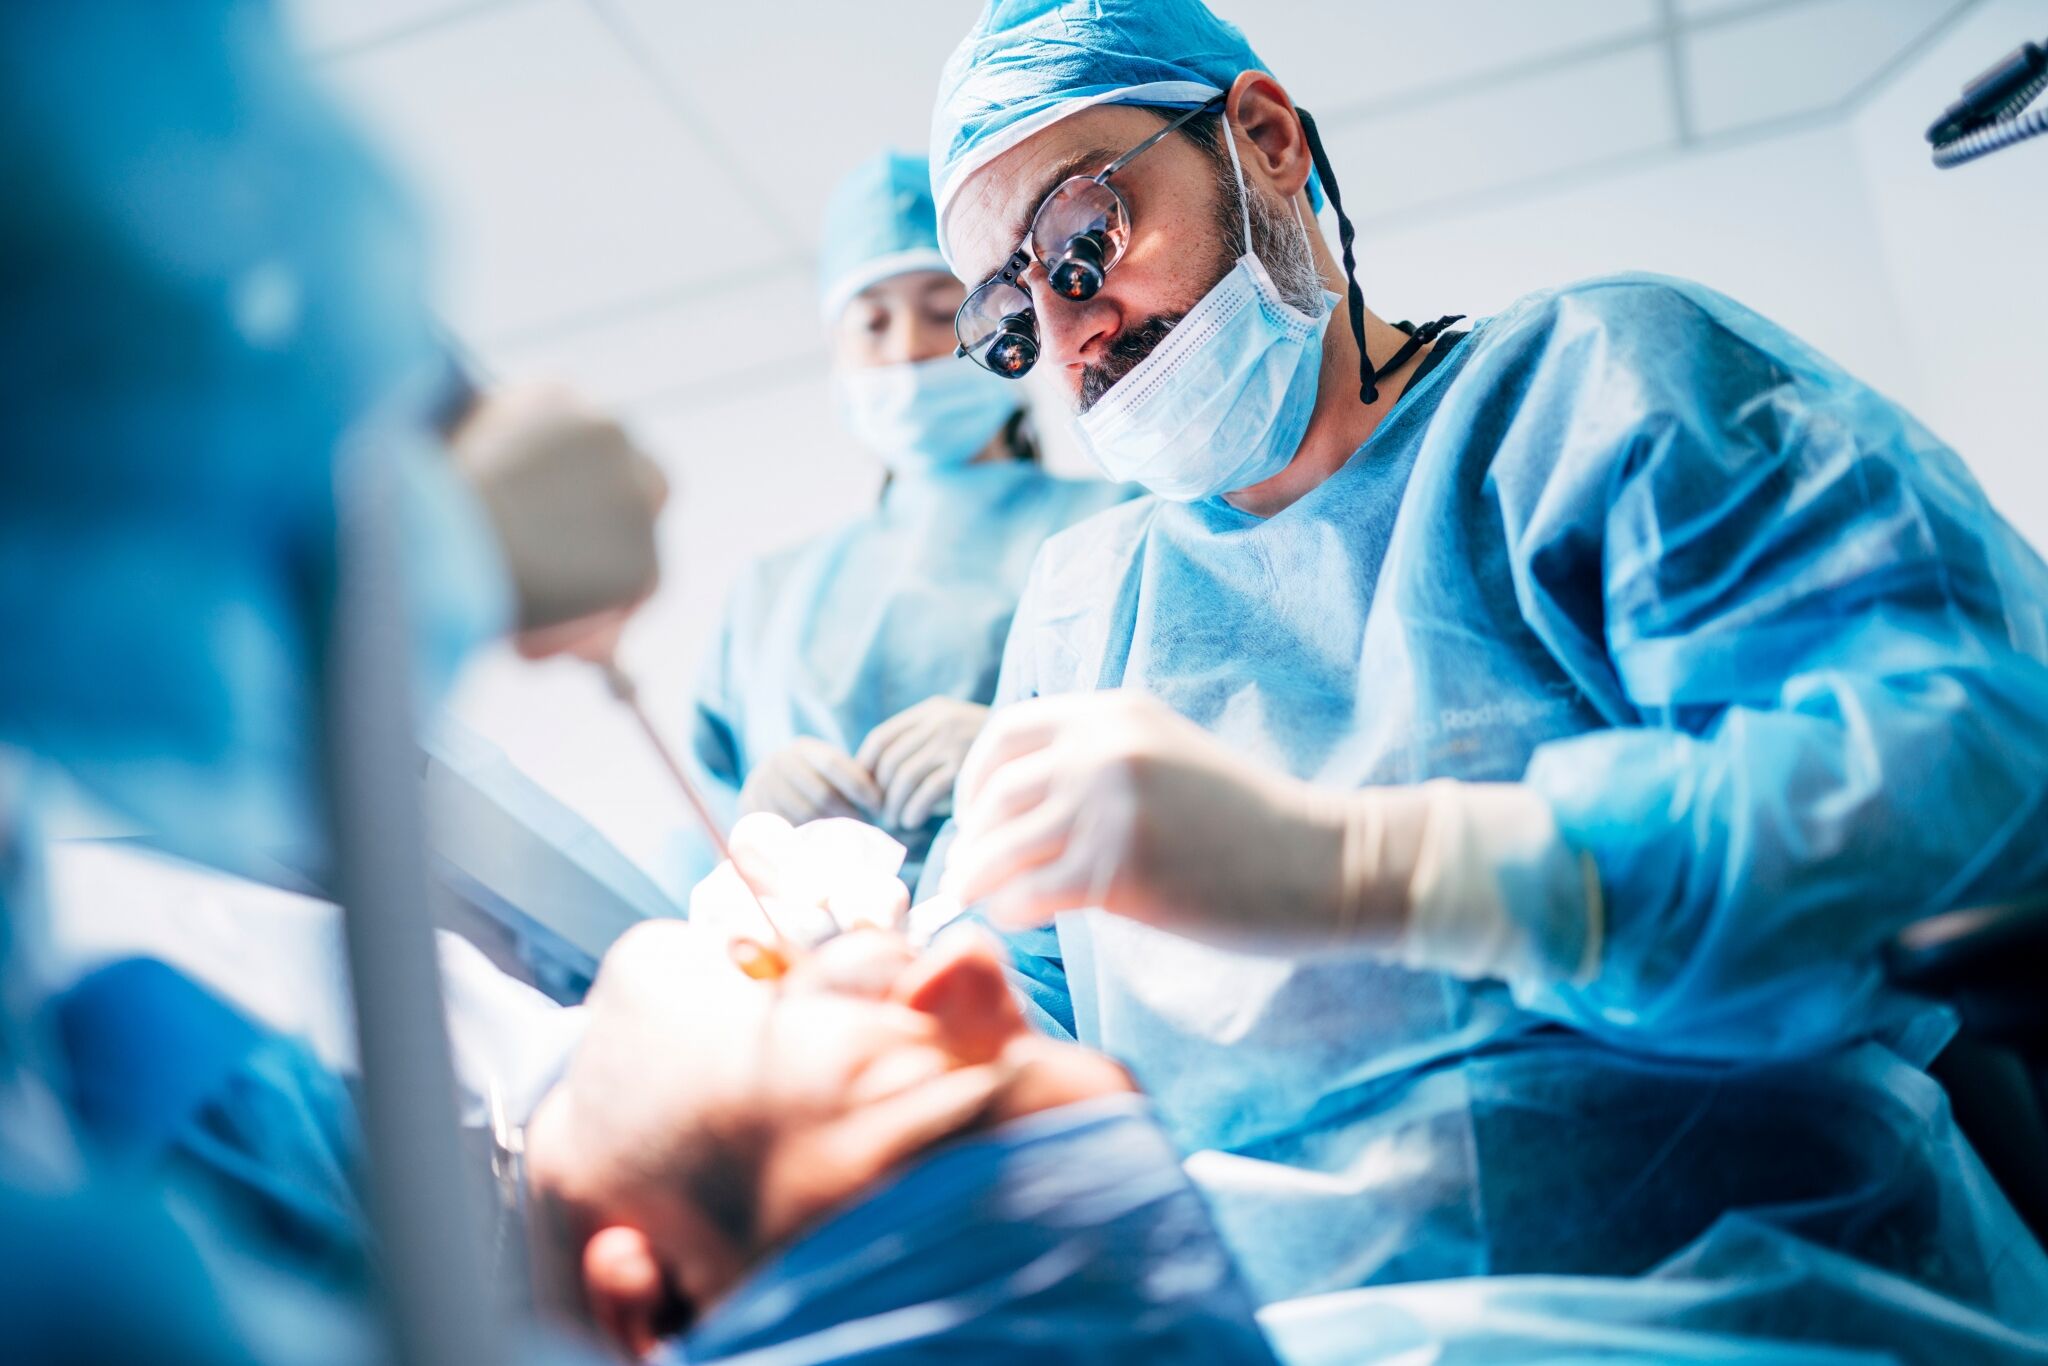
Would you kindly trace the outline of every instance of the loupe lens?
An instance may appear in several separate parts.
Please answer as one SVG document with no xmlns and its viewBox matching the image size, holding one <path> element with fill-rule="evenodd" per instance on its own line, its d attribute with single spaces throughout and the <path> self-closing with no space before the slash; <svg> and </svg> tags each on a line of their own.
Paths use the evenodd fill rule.
<svg viewBox="0 0 2048 1366">
<path fill-rule="evenodd" d="M 1028 373 L 1035 363 L 1039 350 L 1035 332 L 1035 323 L 1028 314 L 1020 314 L 1004 320 L 1001 331 L 986 350 L 986 365 L 990 370 L 1005 377 L 1019 378 Z"/>
<path fill-rule="evenodd" d="M 1030 296 L 1018 287 L 992 280 L 977 288 L 964 302 L 955 319 L 956 338 L 962 354 L 998 374 L 1019 375 L 1028 370 L 1037 357 L 1037 343 Z M 1003 347 L 999 358 L 996 348 Z"/>
<path fill-rule="evenodd" d="M 1123 253 L 1129 237 L 1129 214 L 1121 196 L 1111 185 L 1083 176 L 1065 181 L 1044 199 L 1032 222 L 1031 237 L 1033 253 L 1045 266 L 1049 285 L 1061 296 L 1079 301 L 1092 297 Z"/>
<path fill-rule="evenodd" d="M 1063 251 L 1053 260 L 1047 272 L 1050 285 L 1057 293 L 1070 300 L 1085 301 L 1093 297 L 1101 288 L 1105 275 L 1104 257 L 1105 247 L 1101 233 L 1092 231 L 1080 234 L 1070 239 Z"/>
</svg>

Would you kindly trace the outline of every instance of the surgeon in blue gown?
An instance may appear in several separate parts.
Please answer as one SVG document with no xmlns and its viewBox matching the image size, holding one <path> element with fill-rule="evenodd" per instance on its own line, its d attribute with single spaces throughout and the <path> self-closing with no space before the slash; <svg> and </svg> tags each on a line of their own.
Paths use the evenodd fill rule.
<svg viewBox="0 0 2048 1366">
<path fill-rule="evenodd" d="M 942 246 L 969 286 L 1007 273 L 1040 351 L 1071 389 L 1083 438 L 1105 471 L 1155 492 L 1052 540 L 1020 601 L 993 716 L 963 770 L 940 883 L 1006 926 L 1041 1025 L 1109 1051 L 1154 1095 L 1258 1291 L 1270 1303 L 1352 1288 L 1357 1320 L 1323 1341 L 1357 1348 L 1366 1324 L 1406 1323 L 1405 1350 L 1526 1359 L 1535 1343 L 1615 1343 L 1646 1324 L 1686 1329 L 1695 1352 L 1846 1346 L 1918 1360 L 2038 1360 L 2048 1349 L 2048 1262 L 1987 1177 L 1925 1071 L 1952 1022 L 1886 986 L 1878 953 L 1898 927 L 1929 912 L 2048 888 L 2048 573 L 1940 441 L 1896 406 L 1764 318 L 1696 284 L 1634 275 L 1543 291 L 1468 326 L 1395 327 L 1373 315 L 1311 216 L 1342 191 L 1313 127 L 1238 33 L 1192 0 L 1001 1 L 988 6 L 943 73 L 931 140 Z M 1115 259 L 1092 293 L 1055 294 L 1045 272 L 1086 232 Z M 1422 1313 L 1371 1298 L 1408 1282 L 1465 1282 Z M 992 329 L 961 338 L 974 360 L 1002 362 Z M 1085 183 L 1118 158 L 1116 205 Z M 1125 155 L 1192 109 L 1197 117 L 1133 158 Z"/>
<path fill-rule="evenodd" d="M 1045 537 L 1137 491 L 1052 476 L 1039 464 L 1019 389 L 951 359 L 953 315 L 963 295 L 937 250 L 925 159 L 885 151 L 853 171 L 833 193 L 823 227 L 819 309 L 831 343 L 836 401 L 847 434 L 884 464 L 888 476 L 878 507 L 837 530 L 751 565 L 734 590 L 697 687 L 692 756 L 728 816 L 769 809 L 797 824 L 821 816 L 856 816 L 887 828 L 909 848 L 905 877 L 911 884 L 947 807 L 960 762 L 986 714 L 1012 612 L 1031 561 Z M 694 847 L 685 861 L 692 881 L 710 869 L 711 851 Z"/>
</svg>

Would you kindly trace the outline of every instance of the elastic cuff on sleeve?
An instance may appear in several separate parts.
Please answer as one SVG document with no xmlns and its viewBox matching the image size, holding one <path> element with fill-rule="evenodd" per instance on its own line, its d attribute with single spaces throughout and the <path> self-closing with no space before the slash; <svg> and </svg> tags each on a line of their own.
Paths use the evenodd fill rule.
<svg viewBox="0 0 2048 1366">
<path fill-rule="evenodd" d="M 1407 924 L 1397 955 L 1404 965 L 1470 979 L 1492 978 L 1514 983 L 1539 984 L 1586 981 L 1597 971 L 1603 927 L 1597 880 L 1590 861 L 1565 846 L 1546 801 L 1522 784 L 1477 784 L 1438 779 L 1421 787 L 1426 813 L 1410 890 Z"/>
</svg>

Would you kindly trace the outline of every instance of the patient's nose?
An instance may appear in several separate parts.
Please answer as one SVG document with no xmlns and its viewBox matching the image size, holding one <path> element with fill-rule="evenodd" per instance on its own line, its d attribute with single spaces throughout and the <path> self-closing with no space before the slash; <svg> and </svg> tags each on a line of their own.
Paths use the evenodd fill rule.
<svg viewBox="0 0 2048 1366">
<path fill-rule="evenodd" d="M 864 927 L 835 936 L 805 958 L 792 974 L 788 985 L 878 999 L 889 996 L 898 979 L 915 956 L 905 938 L 894 932 Z"/>
</svg>

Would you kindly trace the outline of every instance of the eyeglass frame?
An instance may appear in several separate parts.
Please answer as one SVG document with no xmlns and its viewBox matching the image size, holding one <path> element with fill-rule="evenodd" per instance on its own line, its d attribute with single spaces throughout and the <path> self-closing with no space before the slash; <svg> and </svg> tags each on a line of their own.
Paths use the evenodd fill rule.
<svg viewBox="0 0 2048 1366">
<path fill-rule="evenodd" d="M 955 314 L 956 359 L 964 358 L 1005 378 L 1022 378 L 1022 374 L 999 372 L 979 359 L 962 334 L 962 318 L 980 293 L 995 284 L 1007 285 L 1025 295 L 1034 330 L 1036 323 L 1036 303 L 1028 287 L 1020 282 L 1033 264 L 1041 264 L 1031 244 L 1039 216 L 1060 192 L 1076 182 L 1094 183 L 1109 191 L 1130 230 L 1135 231 L 1135 215 L 1119 190 L 1109 183 L 1109 177 L 1126 168 L 1141 155 L 1199 116 L 1223 110 L 1226 97 L 1219 95 L 1183 113 L 1118 156 L 1093 176 L 1074 175 L 1061 180 L 1041 198 L 1021 241 L 1001 268 L 969 290 Z M 1121 260 L 1125 249 L 1119 249 L 1116 258 L 1102 266 L 1104 279 Z M 1000 329 L 976 343 L 983 348 L 992 343 L 1001 333 Z"/>
</svg>

